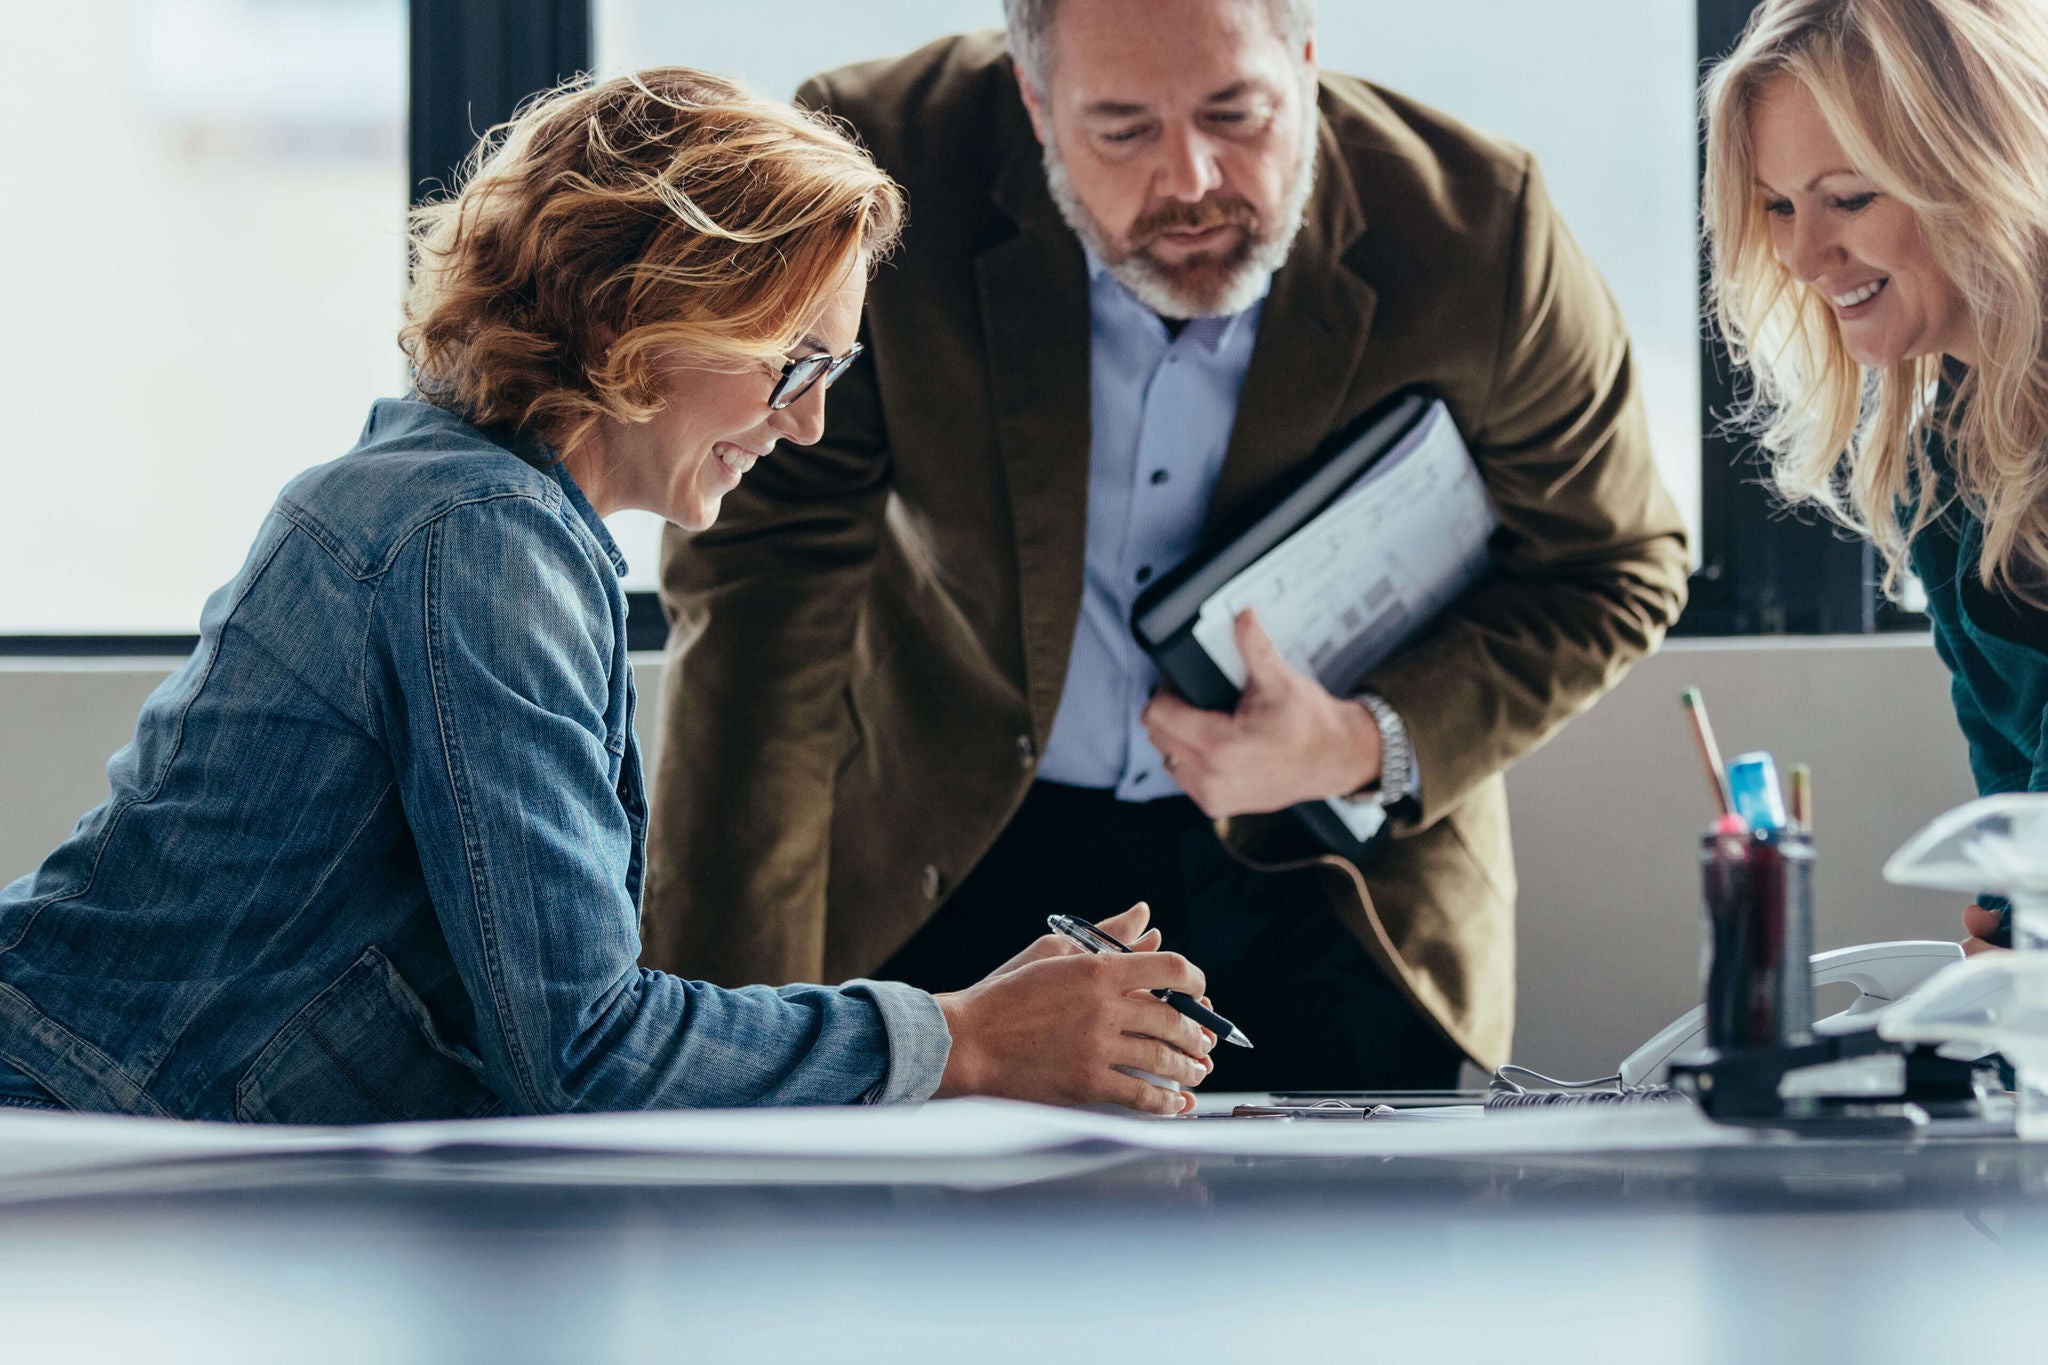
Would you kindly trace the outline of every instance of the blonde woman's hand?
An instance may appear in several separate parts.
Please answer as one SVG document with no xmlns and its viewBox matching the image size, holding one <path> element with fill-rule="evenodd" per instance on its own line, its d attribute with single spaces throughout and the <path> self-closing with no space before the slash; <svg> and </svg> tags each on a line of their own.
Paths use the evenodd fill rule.
<svg viewBox="0 0 2048 1365">
<path fill-rule="evenodd" d="M 1974 956 L 1980 953 L 2004 950 L 1990 940 L 1999 932 L 2002 917 L 1997 913 L 1973 904 L 1962 911 L 1962 920 L 1967 936 L 1962 945 L 1966 956 Z"/>
</svg>

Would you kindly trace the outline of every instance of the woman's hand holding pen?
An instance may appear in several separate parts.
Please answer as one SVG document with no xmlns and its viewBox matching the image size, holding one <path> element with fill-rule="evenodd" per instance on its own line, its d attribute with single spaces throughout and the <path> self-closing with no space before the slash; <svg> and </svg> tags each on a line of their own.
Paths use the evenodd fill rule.
<svg viewBox="0 0 2048 1365">
<path fill-rule="evenodd" d="M 1095 928 L 1128 945 L 1131 952 L 1141 953 L 1160 951 L 1163 942 L 1160 930 L 1149 928 L 1149 903 L 1140 901 L 1125 911 L 1095 922 Z M 1047 933 L 1034 940 L 1030 945 L 990 973 L 991 978 L 1003 975 L 1029 963 L 1049 958 L 1081 954 L 1083 950 L 1068 938 L 1056 933 Z M 1201 1026 L 1200 1031 L 1207 1044 L 1204 1056 L 1213 1050 L 1219 1040 L 1212 1030 Z M 1204 1007 L 1213 1007 L 1210 999 L 1205 995 L 1198 997 Z"/>
<path fill-rule="evenodd" d="M 1094 927 L 1102 933 L 1124 944 L 1133 953 L 1158 952 L 1163 941 L 1160 931 L 1149 927 L 1149 903 L 1141 901 L 1124 911 L 1094 923 Z M 1027 963 L 1050 957 L 1073 955 L 1086 951 L 1069 938 L 1057 933 L 1048 933 L 1039 937 L 1028 947 L 992 972 L 991 976 L 1001 975 Z M 1219 1042 L 1216 1032 L 1197 1024 L 1206 1043 L 1203 1056 L 1208 1056 Z M 1205 994 L 1197 997 L 1203 1006 L 1213 1008 L 1213 1003 Z"/>
<path fill-rule="evenodd" d="M 1193 1097 L 1116 1071 L 1119 1066 L 1147 1072 L 1193 1088 L 1209 1075 L 1214 1036 L 1148 992 L 1168 988 L 1199 996 L 1205 987 L 1202 973 L 1178 954 L 1150 951 L 1121 955 L 1088 955 L 1048 935 L 968 990 L 936 997 L 952 1033 L 952 1048 L 936 1097 L 982 1094 L 1064 1105 L 1111 1103 L 1154 1114 L 1180 1114 L 1192 1107 Z M 1141 905 L 1102 924 L 1109 932 L 1142 930 L 1150 912 Z"/>
<path fill-rule="evenodd" d="M 1156 952 L 1163 946 L 1160 931 L 1149 928 L 1149 905 L 1141 900 L 1125 911 L 1095 923 L 1099 930 L 1127 944 L 1136 952 Z M 1023 950 L 989 973 L 990 978 L 1003 975 L 1034 961 L 1080 954 L 1083 950 L 1061 935 L 1048 932 L 1034 940 Z"/>
</svg>

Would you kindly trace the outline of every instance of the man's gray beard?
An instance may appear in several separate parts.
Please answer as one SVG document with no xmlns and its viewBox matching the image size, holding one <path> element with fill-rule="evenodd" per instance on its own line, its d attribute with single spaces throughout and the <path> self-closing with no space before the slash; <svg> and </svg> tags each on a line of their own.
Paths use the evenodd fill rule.
<svg viewBox="0 0 2048 1365">
<path fill-rule="evenodd" d="M 1294 173 L 1277 218 L 1282 229 L 1274 233 L 1262 222 L 1249 254 L 1211 301 L 1191 300 L 1182 292 L 1174 276 L 1142 252 L 1125 252 L 1079 199 L 1052 137 L 1043 142 L 1042 157 L 1048 188 L 1066 223 L 1120 283 L 1145 305 L 1163 318 L 1186 319 L 1207 316 L 1227 316 L 1243 311 L 1262 296 L 1270 280 L 1285 261 L 1303 225 L 1315 182 L 1315 159 L 1320 121 L 1316 100 L 1316 84 L 1312 79 L 1306 87 L 1304 129 Z"/>
</svg>

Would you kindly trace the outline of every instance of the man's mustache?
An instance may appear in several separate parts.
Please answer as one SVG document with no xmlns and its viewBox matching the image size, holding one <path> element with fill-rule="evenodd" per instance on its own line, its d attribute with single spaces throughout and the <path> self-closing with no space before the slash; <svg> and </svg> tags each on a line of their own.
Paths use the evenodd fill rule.
<svg viewBox="0 0 2048 1365">
<path fill-rule="evenodd" d="M 1147 211 L 1134 221 L 1127 235 L 1131 250 L 1141 250 L 1169 231 L 1199 231 L 1221 226 L 1238 226 L 1255 233 L 1259 217 L 1247 200 L 1232 196 L 1227 198 L 1210 198 L 1193 203 L 1171 202 Z"/>
</svg>

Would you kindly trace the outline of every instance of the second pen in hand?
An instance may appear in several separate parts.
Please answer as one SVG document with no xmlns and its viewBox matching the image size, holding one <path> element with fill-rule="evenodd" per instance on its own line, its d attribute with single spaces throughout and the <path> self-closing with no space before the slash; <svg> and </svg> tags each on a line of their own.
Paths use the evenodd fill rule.
<svg viewBox="0 0 2048 1365">
<path fill-rule="evenodd" d="M 1213 1032 L 1218 1038 L 1238 1046 L 1249 1048 L 1253 1046 L 1248 1037 L 1231 1022 L 1186 993 L 1169 989 L 1159 989 L 1150 992 L 1181 1014 Z M 1081 919 L 1063 914 L 1053 914 L 1047 918 L 1048 926 L 1056 933 L 1089 953 L 1133 953 L 1132 948 Z"/>
</svg>

